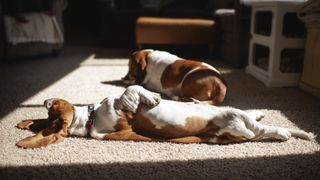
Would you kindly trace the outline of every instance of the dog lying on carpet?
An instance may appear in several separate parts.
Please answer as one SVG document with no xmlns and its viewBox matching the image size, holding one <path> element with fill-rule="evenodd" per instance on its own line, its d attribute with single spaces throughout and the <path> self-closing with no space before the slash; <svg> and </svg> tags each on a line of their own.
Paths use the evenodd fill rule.
<svg viewBox="0 0 320 180">
<path fill-rule="evenodd" d="M 122 79 L 125 84 L 131 85 L 136 84 L 141 85 L 150 90 L 164 94 L 175 100 L 193 100 L 206 101 L 207 103 L 217 105 L 223 102 L 227 91 L 227 86 L 225 81 L 218 70 L 208 64 L 202 62 L 187 60 L 181 58 L 175 55 L 173 55 L 167 52 L 155 50 L 141 50 L 133 53 L 129 60 L 129 70 L 126 76 Z"/>
<path fill-rule="evenodd" d="M 227 107 L 217 107 L 204 103 L 184 102 L 180 102 L 168 100 L 162 100 L 158 94 L 149 91 L 138 85 L 134 85 L 128 87 L 121 96 L 110 96 L 103 100 L 102 103 L 94 106 L 74 106 L 65 100 L 59 99 L 49 99 L 44 102 L 44 106 L 48 109 L 48 119 L 44 120 L 24 120 L 16 126 L 22 129 L 33 129 L 38 128 L 43 129 L 35 135 L 24 139 L 16 143 L 17 146 L 25 148 L 36 148 L 59 142 L 69 135 L 81 136 L 85 136 L 89 135 L 93 138 L 104 140 L 121 140 L 144 141 L 164 141 L 180 143 L 209 143 L 222 144 L 237 143 L 254 140 L 260 140 L 266 138 L 275 139 L 284 141 L 289 139 L 292 136 L 310 140 L 315 137 L 312 133 L 308 133 L 304 131 L 264 125 L 258 122 L 263 116 L 263 113 L 259 111 L 243 111 L 238 109 Z"/>
</svg>

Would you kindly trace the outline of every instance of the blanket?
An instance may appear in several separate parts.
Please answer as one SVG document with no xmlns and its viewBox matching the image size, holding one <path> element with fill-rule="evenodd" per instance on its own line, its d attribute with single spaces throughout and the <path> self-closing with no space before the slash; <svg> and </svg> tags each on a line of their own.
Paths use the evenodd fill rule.
<svg viewBox="0 0 320 180">
<path fill-rule="evenodd" d="M 50 43 L 54 44 L 59 43 L 63 43 L 64 39 L 63 34 L 59 26 L 55 17 L 54 16 L 50 16 L 44 13 L 30 13 L 22 15 L 29 21 L 24 23 L 17 21 L 14 17 L 8 16 L 4 16 L 4 21 L 6 32 L 7 42 L 16 45 L 20 43 L 37 42 Z"/>
</svg>

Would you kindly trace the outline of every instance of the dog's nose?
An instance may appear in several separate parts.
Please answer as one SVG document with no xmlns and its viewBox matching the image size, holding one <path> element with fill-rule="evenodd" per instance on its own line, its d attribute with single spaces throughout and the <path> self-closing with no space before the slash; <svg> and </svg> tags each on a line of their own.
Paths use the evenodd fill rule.
<svg viewBox="0 0 320 180">
<path fill-rule="evenodd" d="M 127 75 L 121 78 L 122 81 L 126 81 L 130 80 L 129 73 Z"/>
<path fill-rule="evenodd" d="M 44 106 L 49 110 L 53 104 L 54 98 L 50 99 L 48 99 L 44 101 Z"/>
<path fill-rule="evenodd" d="M 126 76 L 121 79 L 123 83 L 127 85 L 131 85 L 135 84 L 136 78 L 135 80 L 135 76 L 134 78 L 129 72 Z"/>
</svg>

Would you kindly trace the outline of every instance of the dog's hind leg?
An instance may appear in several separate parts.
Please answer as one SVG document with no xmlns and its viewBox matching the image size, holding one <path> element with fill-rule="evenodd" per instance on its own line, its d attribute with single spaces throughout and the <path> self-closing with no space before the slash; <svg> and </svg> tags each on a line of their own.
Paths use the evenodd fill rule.
<svg viewBox="0 0 320 180">
<path fill-rule="evenodd" d="M 254 140 L 259 140 L 264 138 L 268 138 L 280 140 L 285 141 L 289 139 L 291 137 L 296 137 L 304 139 L 309 140 L 313 139 L 315 137 L 312 133 L 308 133 L 304 131 L 300 130 L 295 130 L 286 128 L 270 126 L 266 125 L 261 125 L 262 127 L 258 136 L 255 137 Z"/>
<path fill-rule="evenodd" d="M 265 138 L 269 138 L 274 139 L 285 141 L 289 139 L 291 136 L 296 137 L 304 139 L 310 140 L 314 138 L 314 136 L 312 133 L 308 133 L 304 131 L 300 130 L 295 130 L 287 128 L 278 127 L 266 125 L 261 124 L 260 122 L 256 121 L 251 118 L 242 118 L 245 123 L 247 128 L 251 130 L 255 135 L 255 137 L 251 139 L 256 140 L 260 140 Z"/>
</svg>

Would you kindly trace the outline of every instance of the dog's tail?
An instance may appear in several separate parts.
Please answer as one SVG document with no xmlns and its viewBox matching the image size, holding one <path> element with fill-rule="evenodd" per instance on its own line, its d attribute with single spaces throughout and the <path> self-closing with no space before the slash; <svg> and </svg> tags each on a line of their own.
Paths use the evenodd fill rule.
<svg viewBox="0 0 320 180">
<path fill-rule="evenodd" d="M 317 136 L 312 133 L 310 131 L 309 133 L 302 130 L 300 130 L 288 129 L 291 134 L 293 137 L 297 137 L 302 139 L 311 140 L 315 138 Z"/>
</svg>

